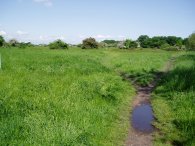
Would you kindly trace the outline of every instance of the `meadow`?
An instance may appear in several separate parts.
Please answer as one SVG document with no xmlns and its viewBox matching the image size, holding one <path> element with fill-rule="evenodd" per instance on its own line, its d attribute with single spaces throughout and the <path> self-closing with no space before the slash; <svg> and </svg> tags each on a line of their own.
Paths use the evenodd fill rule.
<svg viewBox="0 0 195 146">
<path fill-rule="evenodd" d="M 174 59 L 173 65 L 171 70 L 163 77 L 154 93 L 152 102 L 155 115 L 157 119 L 155 126 L 160 130 L 160 134 L 156 135 L 156 145 L 165 145 L 166 142 L 168 146 L 172 144 L 175 145 L 194 146 L 195 144 L 195 91 L 195 52 L 186 52 L 188 53 L 181 54 Z"/>
<path fill-rule="evenodd" d="M 147 84 L 152 78 L 152 72 L 158 71 L 163 68 L 167 61 L 176 52 L 169 52 L 161 50 L 152 49 L 134 50 L 106 49 L 94 49 L 84 50 L 77 48 L 71 48 L 67 50 L 50 50 L 46 47 L 31 47 L 26 49 L 12 48 L 0 48 L 2 60 L 2 67 L 0 73 L 0 145 L 81 145 L 105 146 L 114 145 L 123 145 L 129 128 L 129 113 L 131 109 L 131 103 L 135 94 L 135 90 L 132 85 L 121 77 L 121 73 L 125 73 L 131 76 L 137 77 L 140 84 Z M 191 97 L 194 95 L 194 82 L 191 78 L 194 74 L 194 55 L 187 54 L 176 60 L 174 68 L 170 71 L 156 90 L 153 100 L 154 111 L 157 118 L 156 126 L 162 130 L 165 141 L 167 140 L 174 141 L 170 134 L 166 133 L 167 126 L 181 125 L 175 129 L 183 132 L 184 140 L 192 140 L 194 117 L 194 98 Z M 168 113 L 174 113 L 175 115 L 168 120 L 167 124 L 162 126 L 165 115 L 160 114 L 167 114 L 161 111 L 167 111 L 170 107 L 175 110 Z M 184 124 L 177 123 L 179 118 Z M 186 75 L 184 81 L 182 75 Z M 183 82 L 182 86 L 177 82 Z M 190 133 L 188 125 L 191 125 Z M 183 119 L 180 118 L 182 113 Z M 190 55 L 191 59 L 186 55 Z M 167 95 L 165 99 L 164 93 Z"/>
</svg>

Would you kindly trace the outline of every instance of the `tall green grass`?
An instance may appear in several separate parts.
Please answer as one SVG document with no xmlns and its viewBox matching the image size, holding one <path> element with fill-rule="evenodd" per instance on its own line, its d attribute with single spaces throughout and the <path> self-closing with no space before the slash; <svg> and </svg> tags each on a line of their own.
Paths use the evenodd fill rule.
<svg viewBox="0 0 195 146">
<path fill-rule="evenodd" d="M 165 143 L 168 141 L 175 145 L 195 146 L 195 86 L 195 52 L 190 52 L 182 55 L 178 57 L 174 63 L 172 70 L 169 72 L 167 74 L 159 84 L 159 86 L 156 90 L 153 100 L 153 104 L 155 115 L 158 121 L 154 124 L 160 129 L 161 132 L 157 139 L 160 140 L 160 143 Z M 156 142 L 159 143 L 159 141 Z"/>
<path fill-rule="evenodd" d="M 114 70 L 123 74 L 124 74 L 129 77 L 136 81 L 136 83 L 141 85 L 144 86 L 149 84 L 154 78 L 154 74 L 155 72 L 159 72 L 159 69 L 163 68 L 163 67 L 167 61 L 175 52 L 168 52 L 160 50 L 148 49 L 142 49 L 140 50 L 124 50 L 122 51 L 114 50 L 107 52 L 109 54 L 104 60 L 103 64 L 105 64 L 109 66 Z"/>
<path fill-rule="evenodd" d="M 46 48 L 34 48 L 22 49 L 10 48 L 4 49 L 0 49 L 2 60 L 2 68 L 0 72 L 0 145 L 82 145 L 103 145 L 107 146 L 112 145 L 122 145 L 127 134 L 129 122 L 129 117 L 130 103 L 134 94 L 134 89 L 130 84 L 122 80 L 117 71 L 130 73 L 134 71 L 139 72 L 145 70 L 149 71 L 153 69 L 157 69 L 164 65 L 165 60 L 169 58 L 170 54 L 163 51 L 136 51 L 106 50 L 102 49 L 98 50 L 84 50 L 72 48 L 68 50 L 50 50 Z"/>
</svg>

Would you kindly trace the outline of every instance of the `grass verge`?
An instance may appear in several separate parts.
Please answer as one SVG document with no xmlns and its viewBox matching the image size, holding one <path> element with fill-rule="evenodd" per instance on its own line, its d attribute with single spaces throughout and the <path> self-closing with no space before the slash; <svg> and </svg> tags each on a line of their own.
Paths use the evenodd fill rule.
<svg viewBox="0 0 195 146">
<path fill-rule="evenodd" d="M 157 119 L 155 125 L 160 131 L 156 136 L 156 140 L 155 145 L 161 145 L 165 144 L 170 145 L 182 145 L 191 146 L 195 145 L 195 137 L 194 139 L 195 131 L 195 91 L 195 52 L 189 52 L 177 57 L 172 69 L 171 69 L 159 83 L 159 85 L 155 92 L 153 96 L 152 103 L 155 115 Z"/>
</svg>

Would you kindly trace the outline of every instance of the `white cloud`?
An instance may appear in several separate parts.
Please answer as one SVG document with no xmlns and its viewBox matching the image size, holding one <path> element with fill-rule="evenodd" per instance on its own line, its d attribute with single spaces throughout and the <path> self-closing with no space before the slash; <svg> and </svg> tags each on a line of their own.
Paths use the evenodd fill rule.
<svg viewBox="0 0 195 146">
<path fill-rule="evenodd" d="M 51 7 L 53 4 L 51 0 L 33 0 L 34 2 L 41 3 L 48 7 Z"/>
<path fill-rule="evenodd" d="M 40 35 L 39 38 L 39 40 L 49 42 L 56 40 L 58 40 L 59 39 L 64 41 L 65 39 L 65 37 L 63 36 L 56 36 L 52 35 L 54 36 Z"/>
<path fill-rule="evenodd" d="M 16 32 L 18 35 L 27 35 L 29 33 L 19 30 Z"/>
<path fill-rule="evenodd" d="M 112 36 L 108 35 L 98 35 L 94 36 L 95 38 L 100 39 L 105 39 L 112 38 Z"/>
<path fill-rule="evenodd" d="M 0 35 L 4 36 L 2 35 L 7 35 L 7 33 L 5 31 L 1 30 L 0 33 Z"/>
</svg>

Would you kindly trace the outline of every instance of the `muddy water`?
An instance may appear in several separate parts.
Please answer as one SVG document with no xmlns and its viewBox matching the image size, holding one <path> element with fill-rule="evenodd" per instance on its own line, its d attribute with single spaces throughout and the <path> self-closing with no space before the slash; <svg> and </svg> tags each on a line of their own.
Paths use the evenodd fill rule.
<svg viewBox="0 0 195 146">
<path fill-rule="evenodd" d="M 133 101 L 133 110 L 131 114 L 131 117 L 130 122 L 133 128 L 130 128 L 127 139 L 126 138 L 125 145 L 128 146 L 152 146 L 153 136 L 153 132 L 155 131 L 155 127 L 152 126 L 152 122 L 155 120 L 153 114 L 153 112 L 150 101 L 151 94 L 154 89 L 156 86 L 156 84 L 163 75 L 164 73 L 168 71 L 172 63 L 168 62 L 163 72 L 156 73 L 155 76 L 154 80 L 147 86 L 140 86 L 136 84 L 135 79 L 129 77 L 124 74 L 123 75 L 124 79 L 129 81 L 133 84 L 135 88 L 137 93 L 136 96 Z"/>
<path fill-rule="evenodd" d="M 142 104 L 138 106 L 137 106 L 133 109 L 132 116 L 132 126 L 135 130 L 146 133 L 150 133 L 153 132 L 154 128 L 151 123 L 154 119 L 152 108 L 150 104 L 149 103 L 145 103 L 143 104 Z"/>
</svg>

